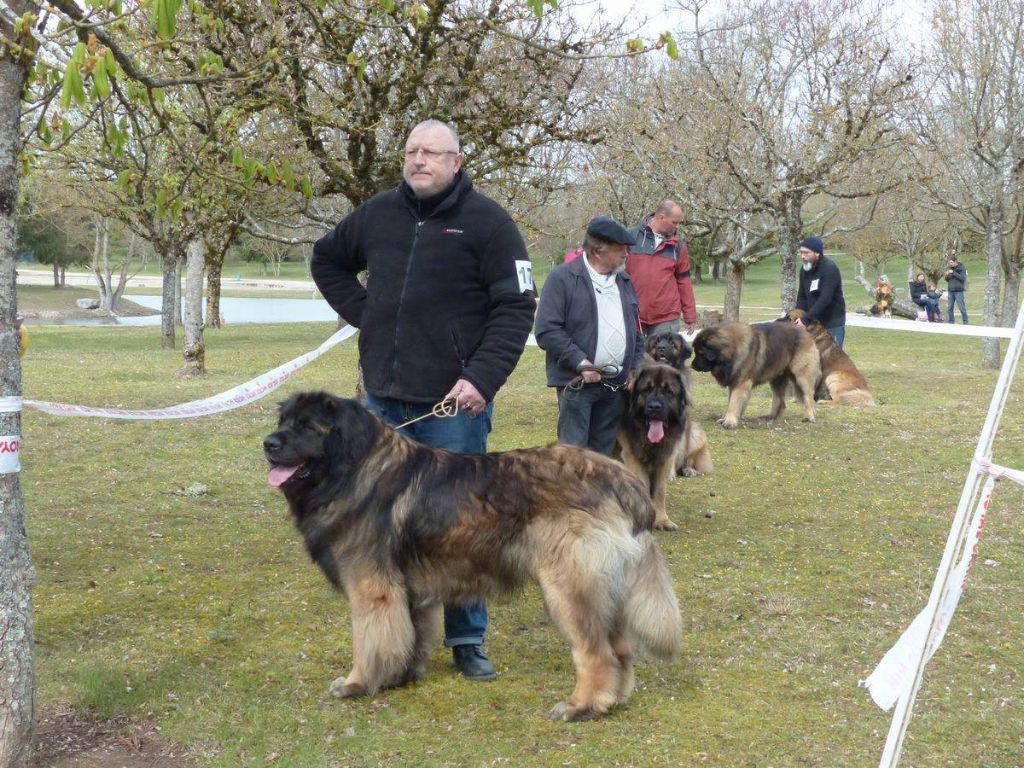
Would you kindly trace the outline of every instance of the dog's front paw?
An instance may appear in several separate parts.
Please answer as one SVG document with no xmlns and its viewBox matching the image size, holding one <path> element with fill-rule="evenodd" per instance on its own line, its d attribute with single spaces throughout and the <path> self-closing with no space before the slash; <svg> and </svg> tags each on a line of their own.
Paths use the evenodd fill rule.
<svg viewBox="0 0 1024 768">
<path fill-rule="evenodd" d="M 683 467 L 678 473 L 679 476 L 687 478 L 693 478 L 698 476 L 700 474 L 694 468 L 690 467 Z"/>
<path fill-rule="evenodd" d="M 598 717 L 601 713 L 589 708 L 578 707 L 573 705 L 570 702 L 564 701 L 556 704 L 549 712 L 549 719 L 558 722 L 572 722 L 588 720 Z"/>
<path fill-rule="evenodd" d="M 678 526 L 668 518 L 655 519 L 654 529 L 665 531 L 674 531 L 678 530 Z"/>
<path fill-rule="evenodd" d="M 330 695 L 339 698 L 351 698 L 365 696 L 368 694 L 366 687 L 358 683 L 348 683 L 346 677 L 337 677 L 331 684 L 329 688 Z"/>
<path fill-rule="evenodd" d="M 739 421 L 724 417 L 717 420 L 717 423 L 722 427 L 726 429 L 734 429 L 738 427 L 738 422 Z"/>
</svg>

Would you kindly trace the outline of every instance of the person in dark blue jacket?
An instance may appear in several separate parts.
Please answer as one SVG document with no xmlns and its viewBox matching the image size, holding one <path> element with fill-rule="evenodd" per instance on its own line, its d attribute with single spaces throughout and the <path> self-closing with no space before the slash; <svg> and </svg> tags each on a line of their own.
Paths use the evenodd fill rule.
<svg viewBox="0 0 1024 768">
<path fill-rule="evenodd" d="M 838 266 L 830 259 L 824 256 L 824 246 L 822 240 L 816 237 L 808 237 L 800 242 L 798 252 L 802 261 L 796 307 L 804 311 L 807 317 L 822 324 L 833 337 L 838 345 L 842 347 L 845 336 L 846 309 L 841 276 Z M 795 320 L 796 324 L 802 325 L 801 320 Z"/>
<path fill-rule="evenodd" d="M 359 352 L 369 408 L 393 426 L 429 414 L 435 404 L 452 397 L 460 411 L 454 418 L 427 418 L 404 427 L 402 431 L 423 444 L 465 453 L 484 453 L 491 426 L 492 400 L 521 357 L 531 328 L 536 304 L 531 268 L 524 241 L 511 217 L 495 202 L 476 191 L 463 169 L 457 131 L 443 122 L 428 119 L 412 129 L 404 148 L 403 183 L 363 203 L 313 246 L 311 273 L 324 298 L 343 319 L 360 329 Z M 481 650 L 488 619 L 483 602 L 445 606 L 445 645 L 452 647 L 455 666 L 470 680 L 491 680 L 497 672 Z M 365 288 L 356 277 L 364 268 L 368 276 Z"/>
</svg>

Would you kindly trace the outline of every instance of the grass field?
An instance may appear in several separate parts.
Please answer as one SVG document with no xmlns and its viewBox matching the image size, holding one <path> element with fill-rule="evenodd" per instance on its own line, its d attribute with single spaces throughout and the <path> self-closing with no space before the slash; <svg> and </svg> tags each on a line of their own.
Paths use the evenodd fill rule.
<svg viewBox="0 0 1024 768">
<path fill-rule="evenodd" d="M 729 433 L 714 426 L 726 397 L 705 375 L 696 375 L 697 414 L 708 430 L 717 471 L 713 476 L 673 482 L 668 508 L 680 531 L 657 535 L 672 569 L 686 625 L 681 659 L 669 665 L 640 660 L 637 692 L 628 706 L 602 721 L 569 725 L 547 722 L 545 712 L 573 686 L 568 648 L 547 620 L 536 588 L 493 608 L 487 647 L 501 674 L 494 684 L 471 683 L 456 677 L 439 646 L 424 681 L 362 702 L 328 698 L 327 684 L 350 665 L 348 608 L 309 561 L 278 491 L 268 488 L 260 441 L 274 427 L 276 401 L 303 388 L 352 393 L 357 355 L 350 341 L 304 369 L 276 395 L 240 410 L 198 420 L 141 422 L 62 418 L 25 411 L 22 480 L 37 581 L 35 596 L 39 708 L 153 724 L 205 766 L 409 766 L 562 765 L 870 766 L 877 764 L 889 721 L 858 685 L 925 603 L 997 375 L 978 366 L 979 341 L 851 328 L 846 343 L 881 404 L 874 410 L 821 406 L 817 424 L 802 424 L 794 407 L 777 427 L 755 422 Z M 1008 768 L 1024 765 L 1024 541 L 1021 488 L 1005 482 L 997 490 L 971 579 L 949 634 L 927 671 L 905 748 L 904 766 L 978 766 Z M 183 402 L 225 390 L 320 344 L 331 324 L 229 327 L 206 333 L 209 374 L 201 380 L 175 379 L 181 352 L 159 350 L 157 329 L 39 327 L 23 364 L 25 397 L 96 405 L 152 407 Z M 556 399 L 544 385 L 542 353 L 530 347 L 498 399 L 491 450 L 546 444 L 555 437 Z M 1024 468 L 1024 380 L 1019 376 L 994 453 L 996 463 Z M 767 413 L 769 393 L 758 390 L 747 415 Z"/>
</svg>

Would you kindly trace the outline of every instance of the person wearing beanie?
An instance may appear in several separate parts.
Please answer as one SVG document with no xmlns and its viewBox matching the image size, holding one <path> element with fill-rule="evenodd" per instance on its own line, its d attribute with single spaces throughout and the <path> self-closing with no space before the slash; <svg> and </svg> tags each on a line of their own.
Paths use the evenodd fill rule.
<svg viewBox="0 0 1024 768">
<path fill-rule="evenodd" d="M 611 453 L 626 405 L 625 384 L 630 373 L 643 359 L 643 338 L 640 331 L 640 308 L 632 279 L 623 269 L 628 247 L 635 243 L 634 235 L 611 218 L 598 215 L 587 224 L 581 256 L 559 266 L 549 274 L 540 298 L 535 327 L 537 345 L 546 352 L 547 385 L 556 389 L 559 411 L 557 431 L 558 442 L 587 448 L 606 455 Z"/>
<path fill-rule="evenodd" d="M 802 268 L 799 274 L 799 284 L 796 307 L 804 311 L 807 318 L 817 321 L 825 327 L 839 346 L 843 346 L 845 334 L 845 321 L 846 309 L 841 274 L 835 262 L 824 256 L 824 244 L 820 238 L 811 236 L 806 238 L 799 243 L 798 252 L 802 262 Z M 803 325 L 802 321 L 796 319 L 795 323 Z"/>
</svg>

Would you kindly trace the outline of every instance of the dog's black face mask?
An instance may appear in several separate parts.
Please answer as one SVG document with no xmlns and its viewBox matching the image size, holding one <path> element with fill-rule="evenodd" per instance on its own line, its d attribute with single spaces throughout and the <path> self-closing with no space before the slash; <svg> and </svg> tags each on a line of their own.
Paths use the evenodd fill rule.
<svg viewBox="0 0 1024 768">
<path fill-rule="evenodd" d="M 693 369 L 702 372 L 708 372 L 713 370 L 719 358 L 718 350 L 706 344 L 695 344 L 695 352 L 692 364 Z"/>
<path fill-rule="evenodd" d="M 310 475 L 312 466 L 325 459 L 327 451 L 327 440 L 332 430 L 332 418 L 336 413 L 336 402 L 333 397 L 320 393 L 295 395 L 281 404 L 278 428 L 263 441 L 264 453 L 270 465 L 268 481 L 271 486 L 280 487 L 289 482 L 293 483 Z"/>
<path fill-rule="evenodd" d="M 685 388 L 681 374 L 674 367 L 662 365 L 641 368 L 631 394 L 631 405 L 636 416 L 640 417 L 647 428 L 647 442 L 653 444 L 661 442 L 665 436 L 667 423 L 674 424 L 680 423 L 687 404 Z"/>
<path fill-rule="evenodd" d="M 681 367 L 684 361 L 692 355 L 692 349 L 682 336 L 676 333 L 664 332 L 648 338 L 645 344 L 645 351 L 655 362 L 663 362 L 676 367 Z"/>
</svg>

